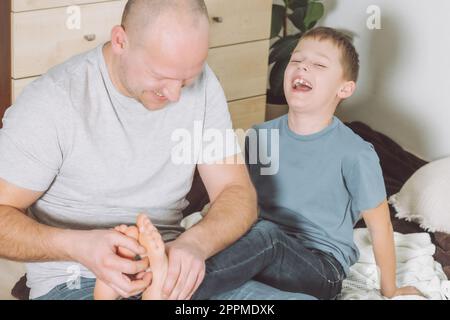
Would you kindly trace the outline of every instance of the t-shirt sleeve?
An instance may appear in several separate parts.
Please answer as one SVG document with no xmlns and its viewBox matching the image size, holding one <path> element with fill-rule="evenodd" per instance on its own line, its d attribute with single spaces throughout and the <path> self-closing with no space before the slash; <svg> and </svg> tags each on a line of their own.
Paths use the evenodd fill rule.
<svg viewBox="0 0 450 320">
<path fill-rule="evenodd" d="M 39 86 L 31 84 L 21 95 L 11 107 L 7 110 L 3 119 L 3 127 L 0 131 L 0 178 L 19 187 L 36 191 L 46 191 L 52 183 L 58 172 L 62 162 L 62 154 L 55 122 L 55 115 L 51 111 L 54 106 L 49 105 L 56 102 L 54 97 L 50 98 L 52 89 L 48 88 L 50 92 L 40 95 Z"/>
<path fill-rule="evenodd" d="M 225 159 L 237 154 L 241 153 L 241 149 L 239 145 L 238 140 L 234 131 L 226 97 L 223 89 L 217 78 L 208 65 L 205 66 L 206 87 L 206 106 L 203 130 L 203 139 L 201 157 L 198 163 L 214 163 Z"/>
<path fill-rule="evenodd" d="M 358 219 L 363 211 L 373 209 L 379 206 L 387 198 L 385 185 L 379 158 L 372 144 L 366 143 L 365 147 L 344 166 L 344 179 L 352 200 L 352 212 L 357 215 L 356 219 Z"/>
</svg>

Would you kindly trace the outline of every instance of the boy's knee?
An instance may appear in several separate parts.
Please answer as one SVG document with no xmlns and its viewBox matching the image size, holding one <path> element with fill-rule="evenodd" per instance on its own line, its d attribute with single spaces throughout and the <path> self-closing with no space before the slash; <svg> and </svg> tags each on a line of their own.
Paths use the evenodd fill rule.
<svg viewBox="0 0 450 320">
<path fill-rule="evenodd" d="M 268 240 L 272 241 L 278 237 L 279 237 L 282 232 L 282 231 L 279 227 L 279 226 L 272 222 L 267 220 L 260 220 L 253 228 L 253 230 L 259 233 L 262 237 L 267 238 L 268 238 Z"/>
<path fill-rule="evenodd" d="M 270 230 L 276 229 L 280 228 L 274 223 L 268 220 L 260 220 L 254 225 L 253 229 L 254 228 L 261 230 Z"/>
</svg>

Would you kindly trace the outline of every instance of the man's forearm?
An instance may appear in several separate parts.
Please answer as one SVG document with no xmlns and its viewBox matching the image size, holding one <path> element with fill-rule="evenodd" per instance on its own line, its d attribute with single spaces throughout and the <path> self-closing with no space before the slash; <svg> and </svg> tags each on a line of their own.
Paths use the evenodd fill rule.
<svg viewBox="0 0 450 320">
<path fill-rule="evenodd" d="M 255 222 L 257 218 L 257 202 L 256 193 L 253 186 L 244 187 L 244 186 L 237 185 L 228 187 L 223 191 L 212 205 L 206 217 L 198 224 L 183 234 L 179 239 L 183 241 L 192 242 L 204 253 L 205 259 L 208 259 L 232 244 L 245 234 Z"/>
<path fill-rule="evenodd" d="M 5 259 L 23 262 L 58 261 L 71 260 L 65 249 L 69 240 L 70 231 L 63 230 L 50 227 L 40 224 L 27 216 L 22 212 L 17 209 L 7 206 L 0 206 L 0 257 Z"/>
</svg>

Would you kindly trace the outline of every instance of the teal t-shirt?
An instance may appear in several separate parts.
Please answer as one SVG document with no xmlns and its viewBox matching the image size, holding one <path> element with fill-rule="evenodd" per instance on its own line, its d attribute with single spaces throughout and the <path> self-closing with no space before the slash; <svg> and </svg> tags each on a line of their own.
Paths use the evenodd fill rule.
<svg viewBox="0 0 450 320">
<path fill-rule="evenodd" d="M 350 266 L 357 262 L 360 254 L 353 240 L 353 229 L 363 211 L 378 207 L 386 198 L 386 191 L 378 157 L 372 145 L 362 139 L 335 117 L 330 125 L 321 131 L 311 135 L 298 135 L 289 129 L 287 115 L 254 127 L 256 134 L 252 140 L 248 134 L 246 141 L 246 159 L 250 174 L 258 194 L 260 217 L 278 224 L 287 233 L 299 238 L 306 247 L 330 253 L 340 262 L 347 274 Z M 274 143 L 270 134 L 279 131 L 279 149 Z M 279 169 L 268 175 L 260 170 L 270 167 Z M 274 157 L 278 148 L 280 157 Z M 258 149 L 252 141 L 257 141 Z M 273 161 L 279 161 L 278 165 L 274 165 Z M 272 161 L 266 161 L 271 157 Z M 266 157 L 260 155 L 271 155 Z"/>
</svg>

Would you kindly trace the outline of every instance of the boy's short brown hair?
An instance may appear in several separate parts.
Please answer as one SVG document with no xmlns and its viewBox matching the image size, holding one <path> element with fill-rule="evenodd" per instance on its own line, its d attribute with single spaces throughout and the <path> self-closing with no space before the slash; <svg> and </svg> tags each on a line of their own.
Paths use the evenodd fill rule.
<svg viewBox="0 0 450 320">
<path fill-rule="evenodd" d="M 317 40 L 321 41 L 324 40 L 328 40 L 338 47 L 341 52 L 341 63 L 344 70 L 344 78 L 349 81 L 357 81 L 359 73 L 359 56 L 355 48 L 352 43 L 352 38 L 344 33 L 332 28 L 326 27 L 318 27 L 308 31 L 301 37 L 300 41 L 308 38 Z"/>
</svg>

